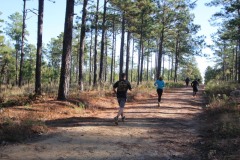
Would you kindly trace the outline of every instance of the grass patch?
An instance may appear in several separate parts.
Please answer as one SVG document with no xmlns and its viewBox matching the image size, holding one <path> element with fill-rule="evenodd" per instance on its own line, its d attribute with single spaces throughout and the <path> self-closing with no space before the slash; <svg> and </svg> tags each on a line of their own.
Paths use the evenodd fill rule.
<svg viewBox="0 0 240 160">
<path fill-rule="evenodd" d="M 165 86 L 166 84 L 166 88 L 180 88 L 185 86 L 186 85 L 182 82 L 175 82 L 170 81 L 166 82 Z"/>
<path fill-rule="evenodd" d="M 234 102 L 229 98 L 230 92 L 234 90 L 238 85 L 231 83 L 220 83 L 222 82 L 216 83 L 209 83 L 206 87 L 206 93 L 210 100 L 210 104 L 206 108 L 203 116 L 204 124 L 201 128 L 201 131 L 204 136 L 204 141 L 201 147 L 204 152 L 203 159 L 207 159 L 232 160 L 239 159 L 239 155 L 240 151 L 239 147 L 240 141 L 240 108 L 238 104 Z"/>
<path fill-rule="evenodd" d="M 215 81 L 211 81 L 209 82 L 208 82 L 205 88 L 205 92 L 210 98 L 219 96 L 223 95 L 230 96 L 230 94 L 232 91 L 237 89 L 238 87 L 239 89 L 239 84 L 233 82 L 229 82 Z"/>
<path fill-rule="evenodd" d="M 234 160 L 238 159 L 239 157 L 240 149 L 239 151 L 240 137 L 240 112 L 238 107 L 229 106 L 225 105 L 225 107 L 218 108 L 216 107 L 207 109 L 204 116 L 205 118 L 205 124 L 202 128 L 201 132 L 205 135 L 204 138 L 204 142 L 202 146 L 201 145 L 204 155 L 203 154 L 203 159 Z"/>
<path fill-rule="evenodd" d="M 11 119 L 7 118 L 4 122 L 0 124 L 0 141 L 19 142 L 21 142 L 25 140 L 41 134 L 47 132 L 48 128 L 47 127 L 42 121 L 30 119 L 26 119 L 21 121 L 15 121 Z"/>
</svg>

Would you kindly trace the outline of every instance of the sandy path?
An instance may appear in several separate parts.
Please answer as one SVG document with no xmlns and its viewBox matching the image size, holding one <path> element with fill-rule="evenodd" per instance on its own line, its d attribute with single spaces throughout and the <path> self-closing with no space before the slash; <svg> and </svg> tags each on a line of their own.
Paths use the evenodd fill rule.
<svg viewBox="0 0 240 160">
<path fill-rule="evenodd" d="M 45 135 L 33 141 L 15 145 L 8 145 L 0 149 L 0 159 L 23 160 L 64 160 L 87 159 L 133 159 L 142 160 L 146 159 L 171 160 L 183 160 L 187 159 L 196 160 L 201 159 L 200 154 L 196 147 L 200 140 L 196 129 L 199 125 L 198 114 L 201 110 L 203 100 L 200 96 L 194 99 L 191 96 L 191 87 L 172 90 L 170 93 L 164 93 L 162 103 L 160 108 L 157 107 L 156 96 L 147 100 L 128 103 L 125 110 L 127 119 L 124 123 L 120 122 L 119 126 L 115 126 L 112 119 L 116 112 L 116 108 L 103 109 L 101 113 L 97 115 L 85 117 L 76 117 L 49 122 L 48 123 L 57 127 L 57 132 L 49 135 Z"/>
</svg>

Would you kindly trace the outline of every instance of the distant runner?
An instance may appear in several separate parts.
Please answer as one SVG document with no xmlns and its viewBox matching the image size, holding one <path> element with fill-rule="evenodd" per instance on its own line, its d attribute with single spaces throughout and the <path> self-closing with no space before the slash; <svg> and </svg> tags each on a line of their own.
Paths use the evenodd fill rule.
<svg viewBox="0 0 240 160">
<path fill-rule="evenodd" d="M 164 86 L 165 88 L 165 84 L 162 77 L 159 77 L 159 79 L 155 81 L 154 85 L 155 85 L 157 89 L 158 99 L 158 107 L 160 107 L 161 98 L 163 91 Z"/>
<path fill-rule="evenodd" d="M 121 114 L 121 116 L 123 123 L 125 119 L 124 112 L 123 112 L 127 97 L 127 91 L 132 89 L 131 86 L 130 82 L 126 80 L 126 74 L 124 73 L 122 73 L 120 77 L 120 80 L 116 82 L 113 86 L 113 90 L 116 95 L 117 93 L 117 98 L 119 106 L 119 108 L 118 113 L 116 117 L 114 117 L 115 124 L 118 125 L 118 119 Z M 117 88 L 117 92 L 116 90 Z"/>
<path fill-rule="evenodd" d="M 188 87 L 190 80 L 188 76 L 185 80 L 186 84 L 187 88 Z"/>
<path fill-rule="evenodd" d="M 193 89 L 193 97 L 195 97 L 197 92 L 198 92 L 198 88 L 199 84 L 198 79 L 195 79 L 191 84 L 191 85 Z"/>
</svg>

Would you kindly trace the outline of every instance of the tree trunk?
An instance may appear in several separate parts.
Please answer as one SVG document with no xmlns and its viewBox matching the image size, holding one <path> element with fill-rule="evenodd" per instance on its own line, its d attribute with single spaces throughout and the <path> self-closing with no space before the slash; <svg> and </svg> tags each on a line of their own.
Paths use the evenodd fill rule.
<svg viewBox="0 0 240 160">
<path fill-rule="evenodd" d="M 139 83 L 142 82 L 142 74 L 143 60 L 143 12 L 141 12 L 141 21 L 140 36 L 140 43 L 139 56 L 138 67 L 139 65 L 138 70 L 138 78 L 137 85 L 141 84 Z M 141 61 L 140 59 L 141 56 Z"/>
<path fill-rule="evenodd" d="M 238 72 L 238 48 L 236 45 L 235 52 L 235 80 L 237 83 L 237 80 L 238 76 L 237 78 Z"/>
<path fill-rule="evenodd" d="M 170 76 L 171 66 L 171 56 L 169 54 L 169 63 L 168 68 L 169 66 L 168 73 L 168 82 L 170 80 Z"/>
<path fill-rule="evenodd" d="M 173 79 L 173 75 L 174 61 L 174 55 L 172 53 L 171 60 L 172 60 L 171 63 L 171 70 L 170 79 L 172 80 Z"/>
<path fill-rule="evenodd" d="M 90 51 L 89 64 L 89 86 L 91 86 L 92 80 L 92 47 L 93 33 L 92 34 L 93 30 L 94 29 L 91 29 L 91 33 L 90 46 Z"/>
<path fill-rule="evenodd" d="M 98 28 L 98 16 L 99 4 L 99 0 L 97 0 L 97 6 L 95 16 L 95 37 L 94 52 L 94 73 L 93 86 L 96 87 L 97 87 L 97 44 Z"/>
<path fill-rule="evenodd" d="M 179 59 L 179 35 L 178 35 L 176 40 L 175 55 L 175 65 L 174 78 L 174 82 L 177 82 L 177 74 Z"/>
<path fill-rule="evenodd" d="M 240 83 L 240 54 L 238 53 L 238 83 Z M 240 39 L 239 37 L 237 43 L 238 41 L 238 46 L 237 44 L 238 48 L 238 52 L 240 51 Z M 238 18 L 240 18 L 240 10 L 238 6 Z M 238 35 L 240 35 L 240 25 L 238 25 Z M 239 0 L 237 0 L 237 4 L 239 4 Z"/>
<path fill-rule="evenodd" d="M 117 44 L 116 40 L 117 32 L 115 32 L 115 36 L 113 37 L 115 37 L 114 42 L 114 47 L 115 45 L 114 50 L 114 60 L 113 63 L 114 61 L 113 67 L 114 65 L 113 69 L 114 67 L 113 74 L 113 82 L 115 82 L 116 66 L 116 42 Z"/>
<path fill-rule="evenodd" d="M 120 57 L 119 72 L 119 79 L 120 77 L 120 76 L 123 72 L 123 66 L 124 52 L 124 43 L 125 35 L 124 37 L 125 33 L 125 14 L 123 11 L 122 18 L 122 24 L 121 39 L 120 53 Z"/>
<path fill-rule="evenodd" d="M 138 50 L 138 58 L 137 71 L 137 85 L 141 84 L 140 83 L 140 69 L 141 55 L 141 41 L 140 44 L 140 48 Z"/>
<path fill-rule="evenodd" d="M 158 52 L 156 52 L 155 55 L 155 71 L 154 69 L 155 74 L 154 78 L 157 79 L 158 79 L 157 75 L 158 69 Z M 158 41 L 157 44 L 159 43 Z"/>
<path fill-rule="evenodd" d="M 146 78 L 147 82 L 149 79 L 149 57 L 150 53 L 149 46 L 149 39 L 148 42 L 148 48 L 147 61 L 147 65 Z"/>
<path fill-rule="evenodd" d="M 162 60 L 162 65 L 163 63 L 162 67 L 163 65 L 162 69 L 163 67 L 162 73 L 162 77 L 164 77 L 165 72 L 164 74 L 165 65 L 164 67 L 165 63 L 164 64 L 165 58 L 163 53 Z"/>
<path fill-rule="evenodd" d="M 42 37 L 43 25 L 43 21 L 44 5 L 44 0 L 39 0 L 38 18 L 38 28 L 37 35 L 38 33 L 37 44 L 37 48 L 36 61 L 36 65 L 35 82 L 35 94 L 37 95 L 41 95 L 41 66 L 42 50 Z"/>
<path fill-rule="evenodd" d="M 16 51 L 15 55 L 16 53 L 15 62 L 16 60 L 15 65 L 15 70 L 16 74 L 15 79 L 15 85 L 18 85 L 18 53 L 19 49 L 18 51 L 17 47 L 15 47 Z M 17 46 L 17 41 L 16 44 Z"/>
<path fill-rule="evenodd" d="M 65 24 L 64 31 L 63 48 L 62 61 L 61 70 L 60 81 L 58 93 L 58 100 L 66 100 L 69 90 L 69 83 L 70 67 L 72 44 L 72 33 L 73 25 L 74 7 L 74 0 L 68 0 L 67 3 L 66 7 Z"/>
<path fill-rule="evenodd" d="M 129 62 L 130 48 L 130 41 L 131 35 L 130 31 L 128 31 L 127 36 L 127 43 L 126 58 L 126 73 L 125 71 L 126 75 L 126 79 L 128 80 L 129 75 L 128 77 L 129 72 L 128 74 L 129 68 Z"/>
<path fill-rule="evenodd" d="M 225 63 L 226 65 L 225 61 L 225 57 L 226 45 L 224 40 L 224 46 L 222 54 L 222 61 L 223 65 L 222 66 L 223 68 L 222 69 L 223 75 L 222 80 L 225 81 L 227 80 L 226 77 L 227 79 L 225 71 L 226 69 Z"/>
<path fill-rule="evenodd" d="M 156 73 L 157 77 L 155 78 L 159 78 L 161 74 L 161 70 L 162 64 L 161 66 L 162 60 L 162 53 L 163 47 L 164 33 L 164 27 L 161 31 L 160 40 L 159 46 L 158 59 L 158 64 L 157 75 Z"/>
<path fill-rule="evenodd" d="M 112 48 L 111 63 L 111 68 L 110 79 L 110 83 L 114 82 L 113 81 L 113 71 L 114 57 L 115 53 L 114 55 L 115 49 L 114 50 L 115 46 L 115 20 L 114 18 L 112 24 L 113 22 L 113 29 L 112 27 L 113 31 L 113 33 L 112 37 L 113 35 L 112 40 Z"/>
<path fill-rule="evenodd" d="M 134 39 L 133 37 L 133 42 L 132 51 L 132 55 L 131 68 L 131 83 L 133 80 L 133 64 L 134 50 Z"/>
<path fill-rule="evenodd" d="M 108 66 L 107 60 L 108 56 L 107 52 L 108 54 L 108 50 L 107 37 L 106 38 L 107 34 L 105 32 L 105 45 L 106 43 L 105 48 L 105 52 L 104 61 L 104 65 L 105 71 L 104 69 L 105 74 L 104 72 L 105 77 L 104 78 L 104 82 L 108 81 L 107 80 L 107 76 Z"/>
<path fill-rule="evenodd" d="M 84 51 L 85 41 L 86 25 L 86 21 L 87 11 L 86 7 L 87 7 L 88 0 L 84 0 L 83 4 L 82 15 L 82 21 L 81 28 L 80 41 L 79 58 L 79 78 L 78 82 L 79 88 L 81 91 L 84 90 L 83 85 L 83 74 L 84 58 Z"/>
<path fill-rule="evenodd" d="M 25 26 L 26 14 L 26 0 L 23 0 L 24 3 L 23 8 L 23 18 L 22 33 L 22 39 L 21 44 L 20 63 L 19 77 L 18 86 L 21 87 L 22 85 L 22 80 L 23 72 L 22 74 L 23 70 L 24 52 L 24 42 L 25 34 L 25 30 L 26 24 Z"/>
<path fill-rule="evenodd" d="M 143 43 L 142 41 L 141 50 L 141 61 L 140 74 L 140 83 L 142 83 L 143 77 L 143 70 L 144 56 L 144 48 Z"/>
<path fill-rule="evenodd" d="M 101 48 L 100 61 L 99 76 L 99 80 L 100 84 L 102 82 L 103 72 L 103 67 L 104 51 L 105 36 L 106 26 L 105 28 L 106 16 L 106 9 L 107 11 L 106 6 L 107 2 L 108 1 L 104 0 L 104 7 L 103 16 L 102 29 L 102 33 L 101 44 Z"/>
</svg>

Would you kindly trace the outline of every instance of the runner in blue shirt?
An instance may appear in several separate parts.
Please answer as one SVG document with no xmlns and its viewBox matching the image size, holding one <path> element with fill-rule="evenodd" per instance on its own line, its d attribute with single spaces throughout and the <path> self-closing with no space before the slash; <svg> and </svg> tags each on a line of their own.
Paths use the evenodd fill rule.
<svg viewBox="0 0 240 160">
<path fill-rule="evenodd" d="M 165 84 L 162 77 L 159 77 L 159 79 L 155 81 L 154 85 L 155 85 L 157 89 L 158 99 L 158 107 L 160 107 L 161 98 L 163 91 L 164 86 L 165 88 Z"/>
</svg>

